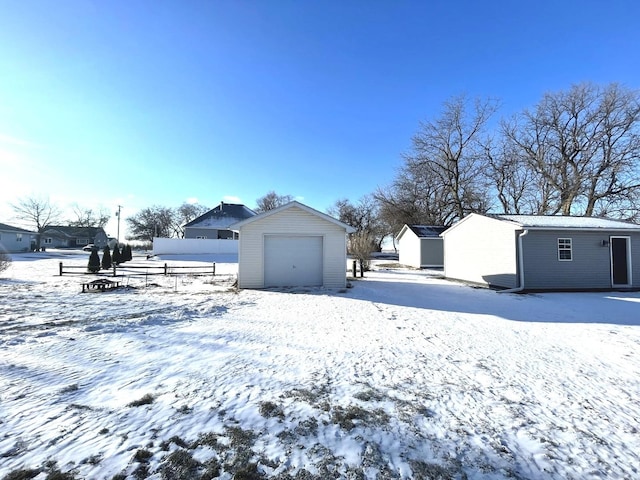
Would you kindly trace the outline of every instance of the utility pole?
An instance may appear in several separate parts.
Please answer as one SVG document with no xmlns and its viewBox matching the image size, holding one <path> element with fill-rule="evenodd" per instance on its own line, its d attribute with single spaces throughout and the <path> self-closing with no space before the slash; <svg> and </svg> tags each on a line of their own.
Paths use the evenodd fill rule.
<svg viewBox="0 0 640 480">
<path fill-rule="evenodd" d="M 118 206 L 118 210 L 115 215 L 118 217 L 117 230 L 117 243 L 119 246 L 119 240 L 120 226 L 121 208 L 122 208 L 119 204 Z"/>
</svg>

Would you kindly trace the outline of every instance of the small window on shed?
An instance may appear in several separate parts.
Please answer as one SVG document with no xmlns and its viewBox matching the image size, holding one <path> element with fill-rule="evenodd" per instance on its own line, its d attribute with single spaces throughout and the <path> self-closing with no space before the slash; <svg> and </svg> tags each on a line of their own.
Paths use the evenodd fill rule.
<svg viewBox="0 0 640 480">
<path fill-rule="evenodd" d="M 558 238 L 558 261 L 572 261 L 572 238 Z"/>
<path fill-rule="evenodd" d="M 22 242 L 23 237 L 21 233 L 17 233 L 19 234 L 16 234 L 16 241 L 18 242 Z"/>
</svg>

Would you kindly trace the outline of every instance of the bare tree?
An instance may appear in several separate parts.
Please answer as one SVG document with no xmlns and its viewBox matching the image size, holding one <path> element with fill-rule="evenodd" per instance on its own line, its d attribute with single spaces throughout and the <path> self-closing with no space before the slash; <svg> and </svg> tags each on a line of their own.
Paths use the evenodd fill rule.
<svg viewBox="0 0 640 480">
<path fill-rule="evenodd" d="M 624 88 L 616 84 L 601 87 L 590 84 L 573 85 L 570 90 L 546 94 L 533 111 L 526 110 L 511 121 L 503 123 L 502 132 L 518 160 L 520 166 L 527 169 L 538 191 L 538 214 L 580 214 L 590 216 L 599 211 L 626 211 L 628 217 L 637 201 L 640 184 L 636 163 L 640 153 L 639 129 L 640 125 L 640 97 L 638 92 Z"/>
<path fill-rule="evenodd" d="M 30 197 L 26 197 L 18 200 L 17 204 L 10 204 L 14 211 L 17 218 L 28 224 L 40 234 L 49 226 L 59 221 L 62 215 L 62 211 L 55 205 L 51 204 L 48 198 Z M 40 249 L 40 235 L 37 236 L 37 248 Z"/>
<path fill-rule="evenodd" d="M 495 195 L 503 213 L 522 214 L 540 214 L 541 205 L 548 196 L 535 174 L 522 160 L 513 149 L 513 145 L 503 137 L 499 137 L 497 146 L 490 143 L 485 144 L 486 173 L 495 189 Z"/>
<path fill-rule="evenodd" d="M 280 195 L 273 191 L 271 191 L 256 200 L 256 207 L 255 211 L 259 213 L 274 209 L 287 203 L 293 201 L 294 197 L 290 195 Z"/>
<path fill-rule="evenodd" d="M 95 227 L 104 228 L 110 219 L 110 212 L 104 207 L 100 207 L 97 212 L 92 209 L 81 207 L 77 204 L 73 204 L 72 209 L 75 216 L 75 220 L 70 220 L 68 225 L 78 227 Z"/>
<path fill-rule="evenodd" d="M 139 240 L 148 242 L 152 242 L 154 237 L 162 237 L 175 238 L 177 235 L 175 228 L 176 223 L 174 210 L 167 207 L 157 206 L 153 206 L 141 210 L 136 214 L 126 219 L 129 227 L 129 235 L 126 239 L 133 240 Z"/>
<path fill-rule="evenodd" d="M 483 139 L 488 122 L 498 109 L 498 103 L 494 100 L 470 100 L 463 95 L 445 102 L 441 115 L 434 120 L 421 123 L 419 130 L 413 137 L 411 150 L 403 156 L 404 162 L 390 186 L 378 189 L 373 195 L 380 204 L 381 214 L 396 231 L 404 224 L 449 225 L 471 212 L 486 212 L 490 207 L 490 184 L 486 169 L 485 151 Z"/>
<path fill-rule="evenodd" d="M 334 205 L 327 209 L 327 213 L 342 222 L 355 228 L 357 233 L 366 233 L 368 239 L 372 242 L 370 252 L 375 251 L 380 251 L 385 236 L 389 233 L 384 222 L 380 219 L 379 205 L 372 195 L 364 195 L 355 205 L 346 199 L 337 200 Z"/>
<path fill-rule="evenodd" d="M 419 131 L 413 138 L 413 149 L 406 159 L 408 164 L 425 176 L 434 178 L 437 185 L 442 186 L 444 203 L 442 207 L 450 209 L 455 217 L 459 219 L 471 212 L 484 212 L 489 208 L 488 187 L 484 173 L 483 153 L 481 139 L 488 121 L 497 110 L 498 106 L 496 101 L 475 99 L 472 103 L 463 95 L 445 102 L 442 114 L 436 120 L 422 123 Z"/>
<path fill-rule="evenodd" d="M 361 275 L 366 271 L 370 271 L 371 257 L 371 253 L 375 251 L 376 239 L 371 236 L 367 231 L 358 231 L 350 236 L 349 242 L 350 252 L 353 257 L 358 261 L 360 268 Z"/>
<path fill-rule="evenodd" d="M 204 205 L 185 203 L 175 209 L 174 216 L 176 224 L 175 224 L 174 228 L 179 238 L 184 238 L 184 225 L 190 222 L 208 211 L 210 209 Z"/>
</svg>

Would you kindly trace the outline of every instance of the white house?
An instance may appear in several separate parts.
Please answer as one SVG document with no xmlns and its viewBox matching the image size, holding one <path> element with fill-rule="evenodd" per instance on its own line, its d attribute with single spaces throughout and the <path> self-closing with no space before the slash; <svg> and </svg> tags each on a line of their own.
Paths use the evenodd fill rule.
<svg viewBox="0 0 640 480">
<path fill-rule="evenodd" d="M 346 238 L 348 233 L 353 233 L 355 229 L 329 216 L 303 204 L 294 201 L 275 209 L 267 211 L 232 225 L 232 229 L 239 231 L 238 274 L 238 284 L 240 288 L 266 288 L 273 287 L 322 286 L 329 288 L 340 288 L 346 286 Z"/>
<path fill-rule="evenodd" d="M 443 240 L 440 234 L 444 232 L 447 227 L 441 226 L 413 225 L 405 224 L 399 233 L 396 237 L 399 253 L 399 263 L 417 268 L 438 267 L 442 267 L 444 263 L 443 244 Z"/>
</svg>

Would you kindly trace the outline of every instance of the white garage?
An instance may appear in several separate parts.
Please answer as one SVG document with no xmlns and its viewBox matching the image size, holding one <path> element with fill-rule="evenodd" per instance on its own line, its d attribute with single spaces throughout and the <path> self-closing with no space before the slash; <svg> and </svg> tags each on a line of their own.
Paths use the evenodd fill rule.
<svg viewBox="0 0 640 480">
<path fill-rule="evenodd" d="M 263 213 L 232 225 L 233 229 L 239 231 L 238 272 L 238 283 L 240 288 L 296 287 L 301 286 L 321 286 L 329 288 L 343 288 L 346 284 L 346 235 L 354 232 L 353 228 L 327 215 L 295 201 L 275 209 Z"/>
</svg>

